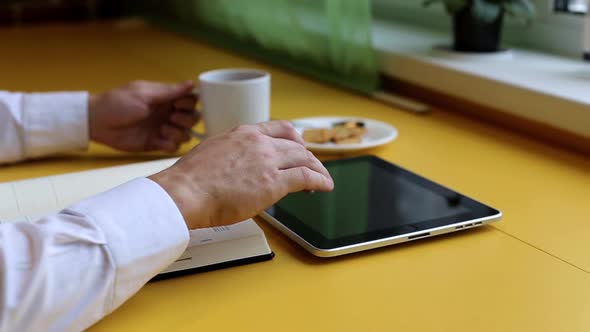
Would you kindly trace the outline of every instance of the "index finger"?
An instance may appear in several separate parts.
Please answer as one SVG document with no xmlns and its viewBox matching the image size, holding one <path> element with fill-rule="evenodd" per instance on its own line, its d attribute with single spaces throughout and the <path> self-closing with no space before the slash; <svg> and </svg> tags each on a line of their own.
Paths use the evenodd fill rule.
<svg viewBox="0 0 590 332">
<path fill-rule="evenodd" d="M 260 132 L 266 135 L 274 138 L 278 138 L 290 140 L 298 143 L 304 146 L 304 142 L 301 136 L 290 122 L 285 120 L 277 120 L 275 121 L 265 122 L 257 124 L 257 126 Z"/>
<path fill-rule="evenodd" d="M 332 191 L 334 188 L 334 184 L 333 179 L 304 166 L 292 168 L 280 171 L 281 176 L 286 186 L 287 193 L 297 192 L 305 190 L 312 191 Z"/>
<path fill-rule="evenodd" d="M 176 84 L 171 84 L 156 82 L 141 81 L 143 82 L 138 82 L 139 93 L 144 96 L 144 98 L 152 103 L 156 103 L 157 104 L 170 102 L 185 97 L 193 96 L 192 91 L 194 85 L 192 81 L 188 81 Z"/>
</svg>

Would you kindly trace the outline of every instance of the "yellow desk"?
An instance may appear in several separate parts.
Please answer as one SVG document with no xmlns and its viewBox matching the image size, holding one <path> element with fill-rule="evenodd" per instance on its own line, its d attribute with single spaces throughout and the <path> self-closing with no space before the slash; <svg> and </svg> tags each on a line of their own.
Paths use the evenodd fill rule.
<svg viewBox="0 0 590 332">
<path fill-rule="evenodd" d="M 530 139 L 440 110 L 426 116 L 416 116 L 346 92 L 138 23 L 119 23 L 25 28 L 0 30 L 0 88 L 14 90 L 86 89 L 96 91 L 137 78 L 171 81 L 193 78 L 201 71 L 222 67 L 257 67 L 271 71 L 273 83 L 272 117 L 291 118 L 322 114 L 372 117 L 395 125 L 400 130 L 400 137 L 390 145 L 369 151 L 504 210 L 505 219 L 494 226 L 333 259 L 314 258 L 279 233 L 261 223 L 277 257 L 268 262 L 194 275 L 150 284 L 114 313 L 93 327 L 91 331 L 215 331 L 231 330 L 322 331 L 345 330 L 378 331 L 590 331 L 590 159 L 537 143 Z M 155 155 L 129 156 L 93 144 L 89 152 L 0 168 L 0 182 L 132 162 L 159 157 Z"/>
</svg>

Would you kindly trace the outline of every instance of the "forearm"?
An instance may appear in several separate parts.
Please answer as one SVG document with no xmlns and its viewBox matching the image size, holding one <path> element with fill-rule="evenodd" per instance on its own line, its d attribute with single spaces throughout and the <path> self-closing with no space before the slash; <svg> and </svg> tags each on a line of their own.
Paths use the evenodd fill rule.
<svg viewBox="0 0 590 332">
<path fill-rule="evenodd" d="M 87 200 L 78 203 L 56 215 L 31 223 L 0 224 L 0 331 L 70 330 L 78 331 L 88 327 L 119 306 L 136 292 L 150 279 L 174 261 L 184 250 L 188 241 L 188 231 L 180 213 L 171 199 L 158 185 L 147 179 L 138 179 Z"/>
<path fill-rule="evenodd" d="M 86 149 L 89 140 L 88 117 L 88 94 L 84 92 L 52 93 L 15 93 L 0 91 L 0 164 L 20 161 L 25 159 L 41 157 L 67 151 Z"/>
</svg>

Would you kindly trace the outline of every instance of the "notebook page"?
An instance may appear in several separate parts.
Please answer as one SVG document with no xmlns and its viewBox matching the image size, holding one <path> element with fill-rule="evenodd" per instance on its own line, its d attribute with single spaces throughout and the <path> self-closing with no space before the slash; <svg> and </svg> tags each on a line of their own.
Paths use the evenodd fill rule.
<svg viewBox="0 0 590 332">
<path fill-rule="evenodd" d="M 173 164 L 177 158 L 137 163 L 126 165 L 73 173 L 12 182 L 0 183 L 0 220 L 4 222 L 15 221 L 32 221 L 43 215 L 54 213 L 78 201 L 105 191 L 133 179 L 153 174 Z"/>
<path fill-rule="evenodd" d="M 56 204 L 60 209 L 70 205 L 77 201 L 87 198 L 115 187 L 136 178 L 151 175 L 160 171 L 172 165 L 177 159 L 162 160 L 138 163 L 110 168 L 99 169 L 90 172 L 84 172 L 72 173 L 65 176 L 56 176 L 51 178 L 56 196 Z"/>
<path fill-rule="evenodd" d="M 94 170 L 6 183 L 0 183 L 0 223 L 13 222 L 34 222 L 47 215 L 56 213 L 75 202 L 107 190 L 133 179 L 153 174 L 173 164 L 177 159 L 160 160 Z M 257 256 L 272 254 L 263 232 L 251 218 L 247 220 L 230 226 L 222 226 L 195 230 L 191 230 L 189 243 L 186 251 L 163 272 L 169 272 L 195 268 Z"/>
</svg>

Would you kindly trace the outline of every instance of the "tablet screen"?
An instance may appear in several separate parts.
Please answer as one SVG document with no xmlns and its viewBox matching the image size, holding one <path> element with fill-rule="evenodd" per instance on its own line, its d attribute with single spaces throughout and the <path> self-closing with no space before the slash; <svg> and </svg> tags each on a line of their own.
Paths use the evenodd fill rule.
<svg viewBox="0 0 590 332">
<path fill-rule="evenodd" d="M 334 191 L 326 193 L 320 192 L 310 194 L 302 192 L 288 195 L 267 212 L 306 239 L 310 238 L 325 245 L 346 242 L 351 242 L 412 232 L 457 222 L 495 211 L 458 193 L 401 168 L 374 157 L 362 157 L 351 159 L 331 161 L 324 163 L 335 181 Z"/>
</svg>

